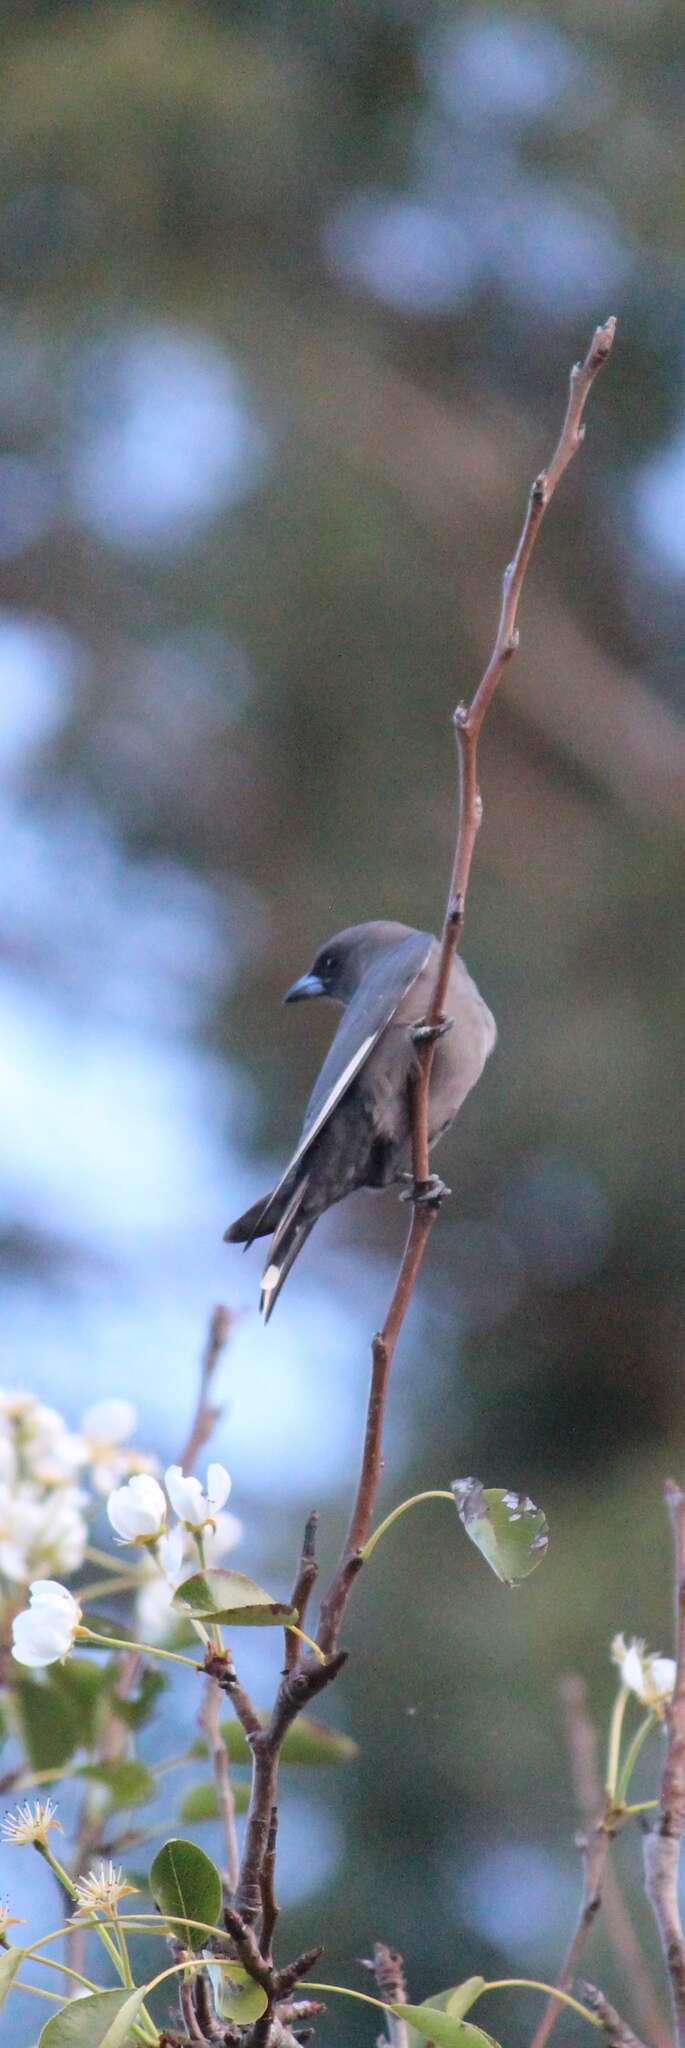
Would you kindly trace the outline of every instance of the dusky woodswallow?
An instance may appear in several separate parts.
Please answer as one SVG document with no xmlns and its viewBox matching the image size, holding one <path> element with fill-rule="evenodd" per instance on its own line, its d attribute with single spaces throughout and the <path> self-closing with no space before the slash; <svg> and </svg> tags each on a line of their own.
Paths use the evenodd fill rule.
<svg viewBox="0 0 685 2048">
<path fill-rule="evenodd" d="M 251 1206 L 225 1233 L 226 1240 L 250 1245 L 256 1237 L 270 1235 L 271 1241 L 262 1281 L 261 1308 L 267 1322 L 285 1280 L 318 1217 L 356 1188 L 383 1189 L 397 1180 L 411 1178 L 411 1080 L 416 1071 L 417 1047 L 414 1033 L 426 1014 L 435 982 L 439 950 L 432 934 L 382 919 L 350 928 L 333 936 L 320 948 L 310 970 L 287 991 L 285 1003 L 324 995 L 343 1006 L 343 1016 L 309 1099 L 299 1142 L 274 1191 Z M 444 1133 L 479 1077 L 497 1038 L 494 1020 L 459 955 L 454 956 L 445 1007 L 446 1028 L 436 1044 L 429 1095 L 429 1140 L 432 1147 Z"/>
</svg>

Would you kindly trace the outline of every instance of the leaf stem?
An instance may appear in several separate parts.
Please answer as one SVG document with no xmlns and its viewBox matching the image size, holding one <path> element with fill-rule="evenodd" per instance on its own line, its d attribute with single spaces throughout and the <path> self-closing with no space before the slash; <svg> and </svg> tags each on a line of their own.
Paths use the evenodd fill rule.
<svg viewBox="0 0 685 2048">
<path fill-rule="evenodd" d="M 86 1638 L 99 1646 L 110 1647 L 120 1652 L 129 1650 L 143 1652 L 169 1661 L 173 1661 L 188 1666 L 197 1672 L 203 1668 L 193 1660 L 179 1653 L 166 1650 L 158 1645 L 111 1638 L 94 1631 L 82 1624 L 77 1631 L 77 1638 Z"/>
<path fill-rule="evenodd" d="M 197 1527 L 194 1531 L 194 1539 L 202 1572 L 206 1572 L 206 1556 L 203 1530 Z M 209 1636 L 218 1652 L 223 1653 L 224 1645 L 222 1631 L 219 1624 L 213 1623 L 210 1627 Z"/>
<path fill-rule="evenodd" d="M 610 1720 L 606 1779 L 606 1791 L 613 1804 L 617 1802 L 617 1780 L 620 1762 L 620 1747 L 624 1714 L 629 1695 L 629 1689 L 621 1684 L 615 1699 Z"/>
<path fill-rule="evenodd" d="M 36 1843 L 37 1850 L 52 1871 L 62 1889 L 74 1903 L 78 1902 L 78 1891 L 75 1883 L 47 1843 Z M 98 1929 L 104 1946 L 115 1966 L 120 1977 L 122 1973 L 121 1962 L 118 1949 L 106 1926 L 94 1919 L 92 1923 Z M 69 1933 L 73 1932 L 73 1922 L 64 1930 Z"/>
<path fill-rule="evenodd" d="M 455 1501 L 453 1493 L 442 1489 L 421 1492 L 407 1499 L 392 1510 L 371 1535 L 361 1551 L 360 1556 L 366 1562 L 381 1539 L 390 1527 L 406 1512 L 423 1501 L 439 1499 L 449 1501 L 454 1509 Z"/>
<path fill-rule="evenodd" d="M 620 1774 L 616 1791 L 616 1803 L 621 1805 L 625 1802 L 632 1773 L 644 1743 L 652 1728 L 656 1725 L 658 1718 L 654 1711 L 650 1710 L 639 1727 L 627 1751 Z"/>
<path fill-rule="evenodd" d="M 508 1988 L 528 1988 L 540 1991 L 562 2002 L 576 2012 L 596 2028 L 602 2024 L 596 2015 L 585 2005 L 566 1992 L 543 1981 L 521 1978 L 492 1980 L 485 1983 L 474 1999 L 473 2004 L 487 1992 Z"/>
<path fill-rule="evenodd" d="M 101 1987 L 67 1964 L 55 1961 L 54 1959 L 41 1956 L 37 1956 L 30 1958 L 38 1965 L 49 1968 L 63 1976 L 73 1979 L 92 1993 L 97 1993 Z"/>
<path fill-rule="evenodd" d="M 318 1660 L 322 1665 L 326 1663 L 325 1653 L 321 1649 L 318 1643 L 304 1631 L 294 1623 L 286 1623 L 285 1626 L 287 1631 L 306 1644 Z"/>
</svg>

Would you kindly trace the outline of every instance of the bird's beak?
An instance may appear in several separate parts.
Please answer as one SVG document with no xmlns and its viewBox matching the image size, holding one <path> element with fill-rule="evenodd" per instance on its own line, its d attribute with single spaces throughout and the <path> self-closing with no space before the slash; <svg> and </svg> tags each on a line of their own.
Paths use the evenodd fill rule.
<svg viewBox="0 0 685 2048">
<path fill-rule="evenodd" d="M 317 974 L 310 972 L 304 975 L 291 986 L 283 998 L 285 1004 L 323 995 L 325 992 L 323 983 Z"/>
</svg>

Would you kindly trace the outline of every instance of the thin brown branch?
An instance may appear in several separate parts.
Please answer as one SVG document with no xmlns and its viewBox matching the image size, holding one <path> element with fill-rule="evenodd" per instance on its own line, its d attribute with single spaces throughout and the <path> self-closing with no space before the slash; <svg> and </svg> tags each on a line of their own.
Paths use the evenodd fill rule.
<svg viewBox="0 0 685 2048">
<path fill-rule="evenodd" d="M 194 1984 L 189 1980 L 185 1982 L 181 1980 L 179 1987 L 179 2000 L 182 2017 L 188 2038 L 192 2042 L 202 2044 L 206 2048 L 207 2038 L 198 2020 L 195 2007 Z"/>
<path fill-rule="evenodd" d="M 398 1951 L 381 1942 L 375 1942 L 373 1959 L 367 1961 L 366 1966 L 373 1973 L 382 1999 L 390 2004 L 397 2003 L 401 2004 L 407 2002 L 407 1989 L 403 1958 Z M 407 2023 L 388 2012 L 386 2019 L 390 2048 L 407 2048 L 409 2036 Z"/>
<path fill-rule="evenodd" d="M 210 1650 L 207 1651 L 203 1668 L 205 1673 L 215 1679 L 219 1688 L 228 1698 L 250 1744 L 255 1736 L 261 1736 L 263 1725 L 247 1692 L 239 1680 L 230 1651 Z"/>
<path fill-rule="evenodd" d="M 576 1974 L 581 1955 L 601 1907 L 606 1875 L 608 1853 L 617 1823 L 611 1824 L 612 1809 L 597 1773 L 595 1730 L 585 1710 L 585 1690 L 582 1680 L 571 1675 L 562 1681 L 561 1693 L 566 1740 L 570 1756 L 575 1795 L 583 1824 L 583 1832 L 577 1840 L 583 1856 L 583 1879 L 580 1905 L 576 1927 L 556 1980 L 559 1991 L 568 1990 Z M 552 1997 L 548 2001 L 532 2041 L 531 2048 L 543 2048 L 564 2008 L 561 2000 Z"/>
<path fill-rule="evenodd" d="M 261 1876 L 269 1844 L 272 1811 L 277 1802 L 278 1772 L 280 1753 L 286 1733 L 300 1712 L 324 1689 L 333 1682 L 347 1660 L 347 1653 L 339 1651 L 323 1663 L 311 1656 L 295 1669 L 283 1673 L 270 1721 L 266 1728 L 253 1733 L 250 1738 L 253 1755 L 253 1774 L 237 1902 L 238 1909 L 246 1922 L 255 1922 L 262 1909 Z"/>
<path fill-rule="evenodd" d="M 500 616 L 493 651 L 469 710 L 460 704 L 455 714 L 460 766 L 460 799 L 456 842 L 435 983 L 426 1021 L 433 1028 L 442 1022 L 452 961 L 461 933 L 473 855 L 482 809 L 477 777 L 477 750 L 480 733 L 501 677 L 518 644 L 517 615 L 524 580 L 540 525 L 560 478 L 582 441 L 582 415 L 594 380 L 610 353 L 616 324 L 612 319 L 596 330 L 584 362 L 571 371 L 568 404 L 559 440 L 550 464 L 533 482 L 517 550 L 505 573 Z M 322 1606 L 318 1642 L 328 1655 L 335 1646 L 351 1586 L 361 1563 L 359 1554 L 369 1531 L 381 1468 L 383 1423 L 389 1378 L 396 1342 L 413 1293 L 439 1203 L 416 1204 L 393 1298 L 383 1329 L 373 1342 L 372 1374 L 362 1466 L 354 1507 L 341 1558 L 330 1591 Z M 415 1192 L 424 1191 L 429 1178 L 429 1090 L 436 1040 L 430 1037 L 417 1048 L 417 1075 L 412 1102 L 412 1145 Z"/>
<path fill-rule="evenodd" d="M 179 1459 L 183 1471 L 193 1471 L 197 1457 L 208 1441 L 222 1412 L 221 1408 L 211 1405 L 208 1398 L 210 1387 L 221 1356 L 230 1336 L 236 1317 L 225 1305 L 218 1304 L 211 1313 L 205 1343 L 200 1361 L 200 1376 L 196 1406 L 188 1435 Z"/>
<path fill-rule="evenodd" d="M 311 1594 L 318 1577 L 319 1569 L 315 1552 L 319 1516 L 317 1510 L 311 1510 L 305 1526 L 302 1550 L 291 1600 L 298 1626 L 302 1629 Z M 298 1637 L 291 1629 L 285 1631 L 285 1660 L 287 1670 L 295 1666 L 301 1657 L 302 1646 Z"/>
<path fill-rule="evenodd" d="M 607 1856 L 614 1831 L 606 1812 L 597 1821 L 589 1837 L 579 1839 L 583 1855 L 583 1883 L 581 1901 L 576 1927 L 557 1978 L 558 1990 L 568 1990 L 576 1974 L 580 1958 L 601 1906 Z M 543 2048 L 548 2039 L 563 2008 L 563 2002 L 553 1997 L 548 2002 L 531 2044 L 531 2048 Z"/>
<path fill-rule="evenodd" d="M 455 714 L 460 766 L 460 799 L 456 842 L 435 983 L 425 1022 L 434 1029 L 417 1049 L 416 1078 L 412 1088 L 413 1216 L 384 1327 L 373 1339 L 371 1380 L 360 1473 L 347 1533 L 331 1585 L 321 1607 L 317 1641 L 327 1663 L 322 1667 L 310 1656 L 284 1674 L 268 1729 L 252 1737 L 253 1779 L 237 1903 L 246 1922 L 257 1920 L 261 1907 L 260 1882 L 268 1843 L 271 1812 L 276 1802 L 280 1746 L 291 1722 L 323 1684 L 330 1683 L 344 1661 L 336 1647 L 349 1596 L 363 1559 L 361 1554 L 371 1526 L 382 1467 L 383 1428 L 390 1375 L 397 1342 L 415 1288 L 443 1191 L 430 1200 L 428 1102 L 437 1026 L 441 1025 L 453 956 L 461 934 L 472 860 L 482 809 L 477 779 L 477 752 L 479 736 L 494 694 L 518 641 L 516 619 L 525 576 L 542 519 L 563 472 L 582 442 L 582 415 L 595 377 L 609 355 L 616 325 L 612 318 L 596 331 L 583 364 L 572 368 L 567 408 L 559 440 L 550 464 L 533 483 L 517 549 L 504 577 L 500 617 L 492 654 L 468 712 L 460 703 Z"/>
<path fill-rule="evenodd" d="M 601 1906 L 604 1923 L 625 1982 L 629 1982 L 640 2024 L 653 2048 L 671 2048 L 670 2034 L 654 1990 L 634 1928 L 620 1888 L 611 1857 L 605 1862 Z M 565 1731 L 575 1798 L 583 1828 L 588 1833 L 603 1810 L 604 1793 L 598 1759 L 598 1732 L 587 1711 L 585 1682 L 579 1675 L 570 1674 L 562 1680 L 561 1693 Z"/>
<path fill-rule="evenodd" d="M 423 1260 L 431 1230 L 437 1215 L 437 1203 L 414 1207 L 405 1249 L 387 1317 L 382 1331 L 373 1338 L 372 1369 L 361 1470 L 351 1517 L 341 1556 L 328 1593 L 321 1607 L 318 1640 L 321 1649 L 327 1657 L 334 1653 L 351 1588 L 363 1561 L 360 1553 L 369 1534 L 382 1467 L 382 1447 L 384 1420 L 390 1374 L 397 1342 Z"/>
<path fill-rule="evenodd" d="M 611 2048 L 643 2048 L 643 2044 L 598 1988 L 585 1980 L 579 1987 L 582 1996 L 587 2004 L 596 2012 Z"/>
<path fill-rule="evenodd" d="M 261 1910 L 260 1941 L 260 1950 L 267 1960 L 272 1960 L 273 1937 L 279 1914 L 279 1908 L 275 1893 L 275 1875 L 278 1821 L 278 1809 L 274 1805 L 271 1815 L 267 1844 L 260 1876 Z"/>
<path fill-rule="evenodd" d="M 685 1942 L 679 1909 L 678 1892 L 681 1842 L 685 1828 L 685 1494 L 673 1481 L 666 1484 L 665 1495 L 673 1531 L 675 1580 L 675 1629 L 676 1673 L 673 1695 L 666 1717 L 667 1745 L 661 1785 L 661 1812 L 654 1830 L 644 1837 L 644 1860 L 646 1888 L 659 1932 L 670 1979 L 677 2048 L 685 2048 Z"/>
<path fill-rule="evenodd" d="M 231 1894 L 235 1894 L 240 1878 L 240 1860 L 237 1834 L 235 1801 L 231 1784 L 229 1756 L 220 1729 L 220 1706 L 222 1691 L 215 1678 L 208 1674 L 199 1719 L 201 1728 L 206 1739 L 214 1777 L 219 1813 L 223 1831 L 226 1860 L 225 1875 Z"/>
<path fill-rule="evenodd" d="M 471 867 L 482 811 L 478 780 L 478 745 L 482 727 L 504 673 L 519 644 L 517 618 L 522 589 L 541 523 L 563 473 L 583 442 L 582 416 L 594 381 L 607 360 L 613 344 L 616 322 L 612 318 L 596 329 L 584 361 L 571 370 L 567 408 L 558 443 L 548 467 L 533 482 L 516 551 L 504 574 L 500 615 L 492 653 L 469 709 L 460 702 L 454 715 L 460 760 L 460 800 L 458 829 L 436 981 L 427 1016 L 428 1025 L 438 1024 L 443 1017 L 452 960 L 462 932 Z M 417 1180 L 428 1177 L 428 1095 L 436 1042 L 429 1039 L 419 1050 L 419 1076 L 416 1093 L 415 1127 L 420 1139 L 414 1170 Z"/>
</svg>

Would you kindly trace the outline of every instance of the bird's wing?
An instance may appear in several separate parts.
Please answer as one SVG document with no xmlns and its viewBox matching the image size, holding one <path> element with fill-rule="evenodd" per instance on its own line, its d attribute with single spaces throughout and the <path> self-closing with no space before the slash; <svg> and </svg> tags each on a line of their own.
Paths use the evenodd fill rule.
<svg viewBox="0 0 685 2048">
<path fill-rule="evenodd" d="M 306 1110 L 301 1139 L 279 1182 L 272 1192 L 259 1217 L 259 1225 L 263 1224 L 293 1171 L 301 1162 L 364 1064 L 404 998 L 426 964 L 435 941 L 430 933 L 413 932 L 389 953 L 384 953 L 367 972 L 359 989 L 345 1012 L 316 1082 Z"/>
</svg>

